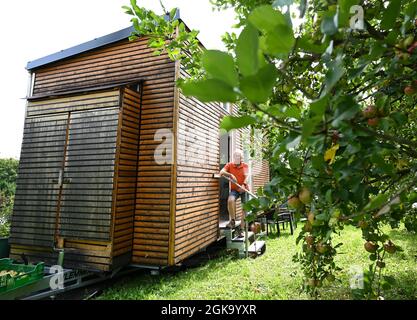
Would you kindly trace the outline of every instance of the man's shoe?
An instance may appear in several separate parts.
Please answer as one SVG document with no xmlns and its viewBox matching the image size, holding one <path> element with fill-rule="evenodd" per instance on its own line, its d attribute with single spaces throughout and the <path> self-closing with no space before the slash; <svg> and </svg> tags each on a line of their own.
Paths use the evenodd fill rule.
<svg viewBox="0 0 417 320">
<path fill-rule="evenodd" d="M 236 236 L 240 238 L 243 238 L 244 237 L 244 233 L 242 229 L 240 227 L 237 231 L 237 232 Z"/>
<path fill-rule="evenodd" d="M 234 228 L 235 226 L 235 220 L 233 219 L 230 221 L 229 222 L 226 226 L 228 228 Z"/>
</svg>

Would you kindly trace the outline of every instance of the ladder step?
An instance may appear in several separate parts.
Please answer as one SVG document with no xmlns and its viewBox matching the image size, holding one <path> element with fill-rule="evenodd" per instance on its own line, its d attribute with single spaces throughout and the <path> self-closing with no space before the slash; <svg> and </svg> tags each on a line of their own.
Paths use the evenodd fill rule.
<svg viewBox="0 0 417 320">
<path fill-rule="evenodd" d="M 245 237 L 244 236 L 242 237 L 236 237 L 231 240 L 233 242 L 243 242 L 245 241 Z M 250 231 L 248 233 L 248 239 L 249 241 L 253 239 L 251 238 L 254 238 L 254 233 Z"/>
<path fill-rule="evenodd" d="M 228 222 L 224 221 L 219 224 L 219 229 L 226 230 L 233 230 L 240 226 L 241 225 L 241 221 L 239 221 L 235 222 L 235 226 L 236 227 L 232 228 L 227 227 Z"/>
<path fill-rule="evenodd" d="M 250 245 L 248 249 L 248 253 L 251 253 L 262 254 L 264 251 L 265 253 L 266 245 L 265 241 L 255 241 Z"/>
</svg>

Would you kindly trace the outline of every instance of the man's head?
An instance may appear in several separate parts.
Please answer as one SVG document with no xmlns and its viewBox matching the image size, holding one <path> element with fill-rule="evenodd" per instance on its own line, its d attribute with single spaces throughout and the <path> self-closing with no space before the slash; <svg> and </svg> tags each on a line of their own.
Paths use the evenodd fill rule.
<svg viewBox="0 0 417 320">
<path fill-rule="evenodd" d="M 243 159 L 243 155 L 242 151 L 238 150 L 236 150 L 233 154 L 233 162 L 235 165 L 239 165 L 241 163 Z"/>
</svg>

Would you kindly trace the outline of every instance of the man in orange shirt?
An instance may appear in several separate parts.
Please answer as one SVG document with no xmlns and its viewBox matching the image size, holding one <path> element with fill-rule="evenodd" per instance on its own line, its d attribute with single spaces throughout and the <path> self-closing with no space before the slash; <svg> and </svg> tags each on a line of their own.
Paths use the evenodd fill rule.
<svg viewBox="0 0 417 320">
<path fill-rule="evenodd" d="M 249 176 L 249 168 L 247 164 L 243 162 L 243 155 L 241 151 L 238 150 L 233 153 L 233 161 L 226 164 L 220 172 L 220 176 L 224 176 L 228 177 L 250 191 L 249 187 L 247 183 Z M 246 202 L 247 198 L 247 195 L 245 191 L 237 186 L 235 183 L 231 183 L 231 190 L 228 199 L 229 227 L 234 227 L 235 223 L 236 215 L 236 201 L 240 196 L 242 204 Z M 245 223 L 243 218 L 241 227 L 244 228 Z"/>
</svg>

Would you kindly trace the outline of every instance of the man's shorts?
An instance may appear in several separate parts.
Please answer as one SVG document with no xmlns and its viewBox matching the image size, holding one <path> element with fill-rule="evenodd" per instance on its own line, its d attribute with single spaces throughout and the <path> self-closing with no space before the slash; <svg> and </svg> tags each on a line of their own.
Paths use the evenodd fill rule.
<svg viewBox="0 0 417 320">
<path fill-rule="evenodd" d="M 235 190 L 231 190 L 229 196 L 232 196 L 237 200 L 240 196 L 242 204 L 246 203 L 248 199 L 247 194 L 246 192 L 239 193 L 239 192 Z"/>
</svg>

